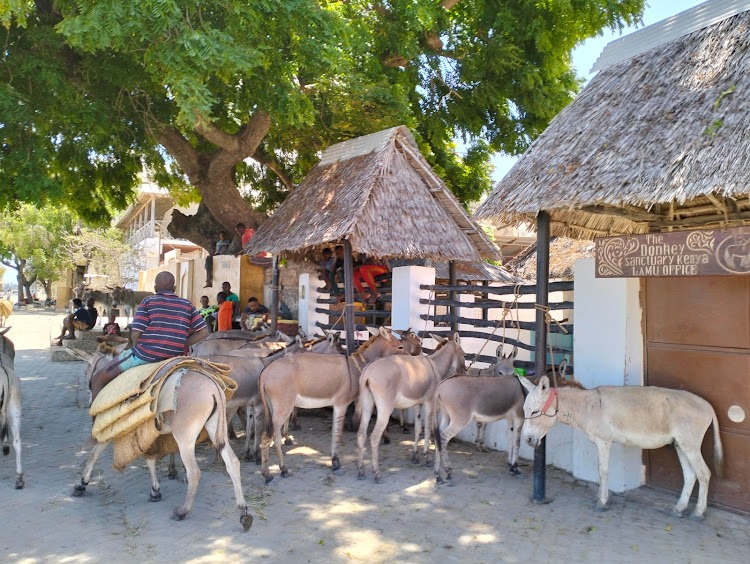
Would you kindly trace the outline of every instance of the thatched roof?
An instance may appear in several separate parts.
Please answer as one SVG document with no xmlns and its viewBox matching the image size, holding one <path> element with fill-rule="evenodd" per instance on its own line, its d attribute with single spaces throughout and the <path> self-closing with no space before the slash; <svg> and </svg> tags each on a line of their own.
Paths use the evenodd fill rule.
<svg viewBox="0 0 750 564">
<path fill-rule="evenodd" d="M 594 242 L 586 240 L 579 240 L 562 237 L 558 237 L 551 240 L 549 254 L 549 279 L 573 279 L 575 260 L 581 258 L 591 258 L 595 257 Z M 525 280 L 536 280 L 537 256 L 537 246 L 535 242 L 506 264 L 506 268 L 516 276 Z"/>
<path fill-rule="evenodd" d="M 456 279 L 460 281 L 475 282 L 481 281 L 509 283 L 513 283 L 522 281 L 512 274 L 507 268 L 482 261 L 471 263 L 456 261 Z M 440 262 L 429 259 L 417 259 L 415 260 L 397 260 L 392 263 L 392 267 L 409 265 L 431 267 L 435 269 L 435 276 L 436 280 L 450 280 L 450 268 L 448 262 Z"/>
<path fill-rule="evenodd" d="M 540 210 L 551 212 L 551 234 L 589 239 L 599 235 L 638 233 L 750 221 L 750 202 L 747 197 L 750 184 L 750 77 L 750 12 L 744 12 L 602 70 L 554 120 L 497 186 L 473 217 L 480 219 L 495 217 L 510 223 L 532 222 Z"/>
<path fill-rule="evenodd" d="M 472 220 L 438 175 L 433 172 L 419 151 L 411 133 L 406 127 L 400 126 L 332 146 L 323 153 L 321 160 L 271 217 L 258 230 L 243 251 L 248 255 L 263 251 L 286 254 L 300 254 L 347 239 L 351 242 L 353 250 L 374 257 L 431 258 L 437 260 L 458 260 L 477 263 L 483 258 L 499 259 L 498 251 L 481 229 Z"/>
</svg>

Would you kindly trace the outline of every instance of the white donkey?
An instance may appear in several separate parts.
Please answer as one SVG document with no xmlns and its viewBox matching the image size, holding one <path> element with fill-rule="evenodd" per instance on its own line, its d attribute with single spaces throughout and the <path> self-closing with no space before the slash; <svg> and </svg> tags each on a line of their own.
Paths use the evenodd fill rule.
<svg viewBox="0 0 750 564">
<path fill-rule="evenodd" d="M 8 455 L 10 451 L 8 443 L 8 435 L 11 435 L 16 458 L 16 476 L 15 488 L 20 489 L 24 488 L 23 471 L 21 461 L 21 446 L 20 429 L 22 400 L 21 393 L 21 383 L 14 370 L 14 362 L 15 350 L 12 342 L 4 335 L 9 331 L 10 327 L 0 330 L 0 437 L 3 443 L 3 454 Z"/>
<path fill-rule="evenodd" d="M 701 445 L 705 434 L 713 422 L 714 446 L 714 462 L 719 476 L 724 462 L 717 417 L 712 406 L 705 399 L 686 391 L 650 386 L 604 386 L 589 390 L 551 387 L 548 376 L 543 376 L 536 387 L 524 377 L 518 378 L 529 393 L 524 404 L 525 421 L 522 433 L 524 441 L 534 448 L 558 420 L 579 430 L 596 445 L 598 453 L 599 481 L 598 508 L 605 510 L 608 499 L 608 467 L 611 444 L 616 442 L 645 449 L 655 449 L 673 443 L 681 464 L 684 477 L 684 487 L 677 503 L 670 513 L 675 517 L 681 517 L 688 504 L 697 477 L 699 484 L 699 497 L 691 519 L 702 520 L 706 507 L 709 482 L 711 473 L 701 454 Z"/>
</svg>

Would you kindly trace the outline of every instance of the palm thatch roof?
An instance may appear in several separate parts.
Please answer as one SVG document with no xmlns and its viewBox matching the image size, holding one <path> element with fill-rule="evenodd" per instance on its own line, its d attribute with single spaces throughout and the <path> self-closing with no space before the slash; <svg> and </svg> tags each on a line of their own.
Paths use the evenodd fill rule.
<svg viewBox="0 0 750 564">
<path fill-rule="evenodd" d="M 251 255 L 263 251 L 290 255 L 301 254 L 348 239 L 354 251 L 373 257 L 425 258 L 471 262 L 500 258 L 497 249 L 472 219 L 420 153 L 411 132 L 403 125 L 332 146 L 323 153 L 321 160 L 282 204 L 272 217 L 263 224 L 244 248 L 244 252 Z"/>
<path fill-rule="evenodd" d="M 750 72 L 750 12 L 744 12 L 602 70 L 552 122 L 504 178 L 473 216 L 478 219 L 497 217 L 509 223 L 532 222 L 541 209 L 550 213 L 552 235 L 591 239 L 600 235 L 639 233 L 713 225 L 750 223 L 750 150 Z"/>
<path fill-rule="evenodd" d="M 579 240 L 562 237 L 556 237 L 551 240 L 549 254 L 549 279 L 572 279 L 574 275 L 574 265 L 577 258 L 593 258 L 595 254 L 595 246 L 593 242 L 588 240 Z M 537 245 L 535 242 L 505 265 L 508 270 L 516 276 L 524 280 L 536 280 L 537 258 Z"/>
</svg>

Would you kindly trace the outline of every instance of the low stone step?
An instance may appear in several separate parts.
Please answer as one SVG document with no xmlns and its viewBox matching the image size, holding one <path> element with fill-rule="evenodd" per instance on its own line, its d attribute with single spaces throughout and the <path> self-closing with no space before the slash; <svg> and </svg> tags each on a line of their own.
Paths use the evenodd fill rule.
<svg viewBox="0 0 750 564">
<path fill-rule="evenodd" d="M 76 336 L 77 340 L 86 341 L 96 341 L 97 337 L 103 336 L 102 330 L 99 326 L 89 331 L 77 331 Z M 121 336 L 125 338 L 130 338 L 130 330 L 121 330 Z"/>
<path fill-rule="evenodd" d="M 65 347 L 50 347 L 50 358 L 52 362 L 61 362 L 80 361 L 81 359 L 66 352 Z"/>
</svg>

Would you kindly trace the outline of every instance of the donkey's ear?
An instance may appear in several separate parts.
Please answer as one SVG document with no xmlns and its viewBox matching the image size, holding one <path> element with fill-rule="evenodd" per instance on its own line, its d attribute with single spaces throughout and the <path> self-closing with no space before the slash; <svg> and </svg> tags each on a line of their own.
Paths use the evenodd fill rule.
<svg viewBox="0 0 750 564">
<path fill-rule="evenodd" d="M 334 345 L 337 339 L 338 334 L 333 332 L 329 332 L 326 337 L 326 339 L 329 344 L 330 345 Z"/>
<path fill-rule="evenodd" d="M 568 361 L 567 359 L 563 359 L 558 366 L 558 373 L 563 377 L 564 377 L 567 369 Z"/>
<path fill-rule="evenodd" d="M 455 344 L 460 346 L 460 334 L 457 332 L 456 331 L 453 335 L 453 340 L 455 343 Z"/>
<path fill-rule="evenodd" d="M 533 383 L 527 378 L 525 376 L 517 375 L 517 377 L 522 386 L 528 391 L 526 392 L 531 392 L 535 387 Z"/>
<path fill-rule="evenodd" d="M 81 350 L 68 348 L 63 349 L 72 356 L 76 357 L 89 363 L 90 365 L 93 360 L 95 354 L 88 351 Z"/>
<path fill-rule="evenodd" d="M 413 331 L 409 330 L 408 333 L 408 338 L 412 339 L 416 339 L 418 338 L 416 333 Z"/>
<path fill-rule="evenodd" d="M 438 343 L 438 344 L 443 342 L 444 340 L 443 338 L 432 333 L 429 333 L 430 337 Z"/>
<path fill-rule="evenodd" d="M 124 350 L 126 349 L 129 343 L 127 342 L 115 346 L 115 349 L 118 355 Z"/>
<path fill-rule="evenodd" d="M 373 328 L 369 326 L 367 326 L 367 329 L 369 333 L 373 336 L 376 336 L 380 333 L 377 331 Z"/>
<path fill-rule="evenodd" d="M 547 391 L 550 387 L 550 383 L 549 378 L 545 375 L 540 379 L 539 384 L 539 386 L 542 391 Z"/>
<path fill-rule="evenodd" d="M 298 333 L 295 337 L 295 341 L 298 346 L 301 347 L 303 346 L 303 340 L 301 334 Z"/>
<path fill-rule="evenodd" d="M 303 329 L 299 329 L 299 330 L 297 335 L 304 341 L 308 340 L 308 337 L 306 333 Z"/>
<path fill-rule="evenodd" d="M 389 331 L 383 326 L 379 327 L 379 335 L 389 340 L 391 339 L 391 335 Z"/>
<path fill-rule="evenodd" d="M 11 326 L 9 326 L 2 329 L 0 329 L 0 336 L 2 336 L 6 334 L 11 328 Z"/>
<path fill-rule="evenodd" d="M 496 357 L 497 359 L 501 359 L 505 358 L 503 355 L 503 345 L 501 344 L 497 346 L 496 353 Z"/>
</svg>

